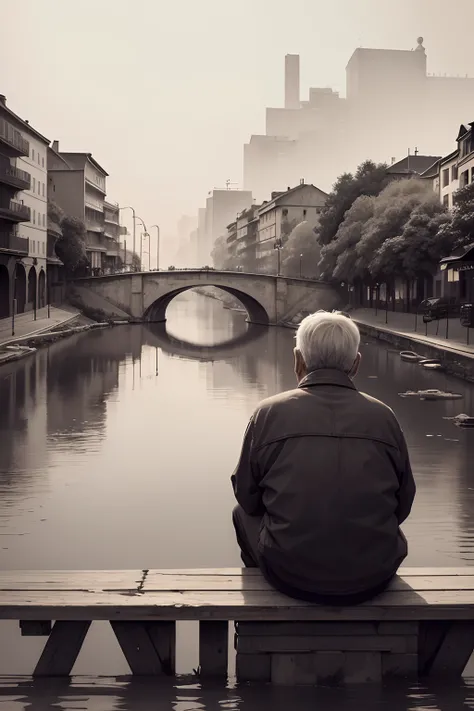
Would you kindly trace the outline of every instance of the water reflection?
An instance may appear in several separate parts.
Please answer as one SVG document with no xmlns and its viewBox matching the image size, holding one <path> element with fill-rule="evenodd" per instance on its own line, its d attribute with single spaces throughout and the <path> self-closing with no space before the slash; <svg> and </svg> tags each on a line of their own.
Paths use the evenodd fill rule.
<svg viewBox="0 0 474 711">
<path fill-rule="evenodd" d="M 344 689 L 318 688 L 291 688 L 264 686 L 243 686 L 196 683 L 195 679 L 183 677 L 173 683 L 148 679 L 134 680 L 124 677 L 117 678 L 61 680 L 21 681 L 6 678 L 0 684 L 0 702 L 10 711 L 44 711 L 55 708 L 71 711 L 81 708 L 90 711 L 149 711 L 153 709 L 172 709 L 180 711 L 278 711 L 320 709 L 324 711 L 459 711 L 463 709 L 474 709 L 474 689 L 472 683 L 461 683 L 456 687 L 393 685 L 381 686 L 363 686 Z"/>
</svg>

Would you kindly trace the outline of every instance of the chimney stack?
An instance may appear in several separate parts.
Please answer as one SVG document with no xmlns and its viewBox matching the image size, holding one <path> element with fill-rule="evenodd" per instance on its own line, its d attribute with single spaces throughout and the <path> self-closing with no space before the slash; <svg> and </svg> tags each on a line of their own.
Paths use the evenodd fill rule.
<svg viewBox="0 0 474 711">
<path fill-rule="evenodd" d="M 285 109 L 300 109 L 300 59 L 299 55 L 285 55 Z"/>
<path fill-rule="evenodd" d="M 59 142 L 58 140 L 54 140 L 52 144 L 52 150 L 57 153 L 59 153 Z"/>
<path fill-rule="evenodd" d="M 0 94 L 0 104 L 6 106 L 6 96 L 2 94 Z"/>
</svg>

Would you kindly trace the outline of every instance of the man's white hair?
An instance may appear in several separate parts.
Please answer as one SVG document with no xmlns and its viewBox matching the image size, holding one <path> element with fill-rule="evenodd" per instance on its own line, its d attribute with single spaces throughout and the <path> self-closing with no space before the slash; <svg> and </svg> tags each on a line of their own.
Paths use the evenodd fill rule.
<svg viewBox="0 0 474 711">
<path fill-rule="evenodd" d="M 358 353 L 360 344 L 360 334 L 357 326 L 352 319 L 341 312 L 335 312 L 318 311 L 304 318 L 299 325 L 296 335 L 296 347 L 302 356 L 308 372 L 323 368 L 340 370 L 346 373 L 350 372 Z"/>
</svg>

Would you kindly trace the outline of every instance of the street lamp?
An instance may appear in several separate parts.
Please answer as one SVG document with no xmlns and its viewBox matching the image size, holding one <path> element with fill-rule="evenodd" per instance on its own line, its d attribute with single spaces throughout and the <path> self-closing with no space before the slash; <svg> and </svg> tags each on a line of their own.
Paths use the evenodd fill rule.
<svg viewBox="0 0 474 711">
<path fill-rule="evenodd" d="M 141 234 L 140 237 L 140 270 L 142 270 L 142 254 L 143 238 L 143 234 Z M 142 224 L 144 231 L 144 236 L 148 235 L 148 232 L 144 221 L 141 217 L 137 216 L 136 216 L 135 220 L 139 220 Z"/>
<path fill-rule="evenodd" d="M 133 220 L 133 254 L 135 254 L 136 242 L 136 236 L 135 219 L 136 219 L 135 215 L 135 211 L 133 207 L 129 206 L 125 206 L 123 207 L 119 207 L 119 212 L 122 210 L 126 209 L 130 209 L 132 210 Z M 126 260 L 126 253 L 125 255 L 125 262 Z"/>
<path fill-rule="evenodd" d="M 151 230 L 154 226 L 157 230 L 157 239 L 156 266 L 157 272 L 159 269 L 159 262 L 160 242 L 160 229 L 159 225 L 155 224 L 151 226 Z"/>
<path fill-rule="evenodd" d="M 299 275 L 301 279 L 302 277 L 302 262 L 303 254 L 300 254 L 299 263 L 300 268 L 299 271 Z"/>
<path fill-rule="evenodd" d="M 280 254 L 282 247 L 282 243 L 281 239 L 276 239 L 275 242 L 274 249 L 277 250 L 277 276 L 281 275 L 280 274 L 281 268 L 281 258 Z"/>
</svg>

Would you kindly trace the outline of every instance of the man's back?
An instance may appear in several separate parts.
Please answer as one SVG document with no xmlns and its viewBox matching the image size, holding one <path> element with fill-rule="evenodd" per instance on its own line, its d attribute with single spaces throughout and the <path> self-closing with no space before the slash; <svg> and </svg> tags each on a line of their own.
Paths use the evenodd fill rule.
<svg viewBox="0 0 474 711">
<path fill-rule="evenodd" d="M 325 595 L 351 595 L 375 588 L 394 574 L 407 552 L 406 542 L 399 530 L 399 524 L 409 515 L 415 491 L 404 437 L 392 411 L 380 402 L 357 391 L 348 375 L 336 369 L 319 369 L 304 377 L 296 389 L 261 402 L 248 428 L 242 457 L 233 478 L 236 498 L 246 513 L 251 515 L 264 514 L 259 543 L 262 567 L 279 588 Z"/>
</svg>

